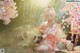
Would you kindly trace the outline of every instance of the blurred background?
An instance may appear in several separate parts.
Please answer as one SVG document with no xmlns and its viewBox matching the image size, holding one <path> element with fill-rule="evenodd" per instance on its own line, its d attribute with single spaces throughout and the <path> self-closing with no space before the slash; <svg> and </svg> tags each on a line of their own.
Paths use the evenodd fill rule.
<svg viewBox="0 0 80 53">
<path fill-rule="evenodd" d="M 43 12 L 44 10 L 47 6 L 50 1 L 55 9 L 57 15 L 56 16 L 56 20 L 60 20 L 59 19 L 61 15 L 61 10 L 65 4 L 66 2 L 66 0 L 43 0 L 45 1 L 41 0 L 14 0 L 16 3 L 17 8 L 18 12 L 18 14 L 19 14 L 17 18 L 13 19 L 10 24 L 6 25 L 3 24 L 1 20 L 0 23 L 0 47 L 8 47 L 16 45 L 22 41 L 23 42 L 22 38 L 21 40 L 23 34 L 24 36 L 24 33 L 25 33 L 28 31 L 32 30 L 36 31 L 38 29 L 36 29 L 39 24 L 44 20 L 43 17 Z M 25 34 L 25 36 L 26 35 L 28 34 Z M 28 36 L 30 36 L 29 34 Z M 26 41 L 27 43 L 27 40 Z"/>
<path fill-rule="evenodd" d="M 17 8 L 19 16 L 18 14 L 18 17 L 17 17 L 11 21 L 11 23 L 7 25 L 2 24 L 2 21 L 0 21 L 0 48 L 17 48 L 27 46 L 29 46 L 32 42 L 34 38 L 34 35 L 37 34 L 38 34 L 38 29 L 37 28 L 39 24 L 43 21 L 44 21 L 43 16 L 43 12 L 44 10 L 47 6 L 49 2 L 51 2 L 56 12 L 56 22 L 60 22 L 60 20 L 62 16 L 62 11 L 61 10 L 64 6 L 66 2 L 66 0 L 14 0 L 16 3 Z M 67 0 L 70 1 L 72 0 Z"/>
</svg>

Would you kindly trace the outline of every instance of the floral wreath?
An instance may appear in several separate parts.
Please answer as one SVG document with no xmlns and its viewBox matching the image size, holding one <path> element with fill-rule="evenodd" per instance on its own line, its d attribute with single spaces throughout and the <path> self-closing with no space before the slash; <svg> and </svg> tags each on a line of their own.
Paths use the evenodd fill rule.
<svg viewBox="0 0 80 53">
<path fill-rule="evenodd" d="M 3 24 L 8 25 L 11 21 L 11 19 L 13 19 L 17 17 L 18 15 L 18 11 L 15 9 L 17 9 L 16 4 L 14 1 L 15 0 L 0 0 L 0 20 L 4 21 L 3 22 Z"/>
</svg>

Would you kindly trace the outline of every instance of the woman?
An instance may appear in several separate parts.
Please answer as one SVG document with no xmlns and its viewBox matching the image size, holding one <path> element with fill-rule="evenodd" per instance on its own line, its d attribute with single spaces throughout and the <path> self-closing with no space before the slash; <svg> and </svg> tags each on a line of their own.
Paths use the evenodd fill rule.
<svg viewBox="0 0 80 53">
<path fill-rule="evenodd" d="M 40 32 L 43 33 L 42 37 L 44 38 L 36 48 L 36 50 L 42 51 L 47 50 L 53 50 L 57 49 L 57 44 L 59 43 L 59 39 L 57 35 L 57 31 L 59 27 L 58 28 L 58 24 L 56 24 L 54 18 L 55 20 L 55 11 L 50 4 L 47 9 L 45 9 L 44 13 L 44 17 L 46 21 L 44 22 L 42 22 L 42 23 L 39 27 Z"/>
</svg>

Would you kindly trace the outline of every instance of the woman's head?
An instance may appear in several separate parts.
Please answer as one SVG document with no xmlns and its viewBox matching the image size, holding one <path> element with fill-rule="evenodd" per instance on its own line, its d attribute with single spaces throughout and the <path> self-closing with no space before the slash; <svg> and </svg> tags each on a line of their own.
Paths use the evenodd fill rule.
<svg viewBox="0 0 80 53">
<path fill-rule="evenodd" d="M 55 12 L 54 8 L 48 8 L 45 12 L 44 18 L 48 21 L 54 21 L 55 17 Z"/>
</svg>

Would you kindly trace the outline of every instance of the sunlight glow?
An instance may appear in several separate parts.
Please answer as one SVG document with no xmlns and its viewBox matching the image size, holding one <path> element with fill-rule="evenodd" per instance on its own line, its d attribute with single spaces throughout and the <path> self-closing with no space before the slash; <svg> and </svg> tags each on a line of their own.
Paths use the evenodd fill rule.
<svg viewBox="0 0 80 53">
<path fill-rule="evenodd" d="M 40 7 L 45 7 L 49 4 L 50 0 L 37 0 L 33 1 L 34 3 L 35 4 Z"/>
</svg>

